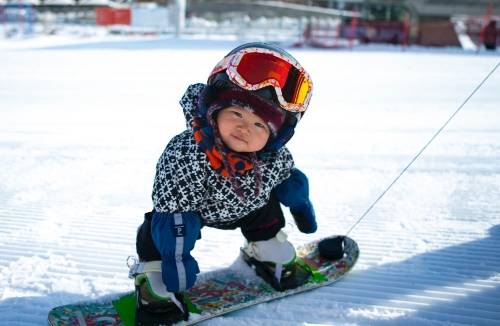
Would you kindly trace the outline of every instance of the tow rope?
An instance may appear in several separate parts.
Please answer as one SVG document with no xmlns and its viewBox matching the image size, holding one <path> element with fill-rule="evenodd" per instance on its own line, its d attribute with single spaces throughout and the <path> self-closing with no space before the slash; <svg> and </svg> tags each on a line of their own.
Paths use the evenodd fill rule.
<svg viewBox="0 0 500 326">
<path fill-rule="evenodd" d="M 500 65 L 500 61 L 487 76 L 483 80 L 476 88 L 466 99 L 444 124 L 434 135 L 420 151 L 401 172 L 394 180 L 382 193 L 375 201 L 358 220 L 351 228 L 346 234 L 346 236 L 352 231 L 371 210 L 378 202 L 397 181 L 430 144 L 441 132 L 455 116 L 470 99 L 482 86 L 486 81 L 496 70 Z"/>
</svg>

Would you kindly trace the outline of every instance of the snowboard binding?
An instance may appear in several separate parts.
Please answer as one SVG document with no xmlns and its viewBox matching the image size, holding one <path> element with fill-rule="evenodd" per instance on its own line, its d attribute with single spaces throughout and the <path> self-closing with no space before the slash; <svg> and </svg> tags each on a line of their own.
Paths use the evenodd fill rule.
<svg viewBox="0 0 500 326">
<path fill-rule="evenodd" d="M 136 285 L 136 303 L 135 326 L 168 326 L 183 321 L 188 321 L 189 315 L 186 299 L 182 293 L 174 293 L 175 298 L 181 306 L 179 308 L 173 300 L 152 300 L 148 302 L 144 299 L 149 297 L 144 294 L 144 289 L 141 289 L 141 285 Z"/>
<path fill-rule="evenodd" d="M 245 262 L 254 269 L 257 275 L 261 277 L 277 291 L 284 291 L 294 289 L 306 283 L 313 275 L 313 274 L 309 266 L 305 264 L 301 264 L 296 260 L 282 268 L 280 279 L 276 275 L 276 264 L 268 262 L 262 262 L 254 258 L 249 256 L 245 250 L 241 249 L 242 257 Z"/>
<path fill-rule="evenodd" d="M 189 317 L 189 313 L 187 305 L 187 301 L 183 293 L 173 293 L 167 292 L 161 276 L 161 261 L 142 262 L 138 262 L 134 260 L 133 264 L 128 264 L 130 268 L 129 277 L 135 279 L 136 306 L 135 325 L 139 326 L 168 326 L 183 321 L 187 321 Z"/>
<path fill-rule="evenodd" d="M 261 277 L 277 291 L 283 291 L 296 288 L 304 284 L 313 274 L 309 266 L 298 260 L 293 245 L 287 240 L 287 236 L 281 229 L 272 239 L 251 242 L 245 241 L 245 246 L 241 248 L 243 260 L 256 271 L 257 275 Z"/>
</svg>

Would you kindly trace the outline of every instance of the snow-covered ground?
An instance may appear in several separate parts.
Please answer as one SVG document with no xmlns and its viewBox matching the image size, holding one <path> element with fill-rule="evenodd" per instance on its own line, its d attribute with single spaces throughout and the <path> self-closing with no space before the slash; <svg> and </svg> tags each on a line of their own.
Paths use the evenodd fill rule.
<svg viewBox="0 0 500 326">
<path fill-rule="evenodd" d="M 170 138 L 184 129 L 183 116 L 178 101 L 189 83 L 204 82 L 215 63 L 240 42 L 162 38 L 148 39 L 62 39 L 55 36 L 0 42 L 0 325 L 44 325 L 48 311 L 54 306 L 132 291 L 133 285 L 127 276 L 126 258 L 135 254 L 135 230 L 151 206 L 150 196 L 156 161 Z M 361 257 L 352 273 L 340 282 L 324 288 L 235 312 L 206 322 L 202 325 L 448 325 L 453 324 L 500 325 L 500 98 L 500 67 L 494 73 L 349 235 L 360 245 Z M 319 227 L 317 234 L 305 235 L 289 225 L 291 242 L 299 245 L 319 237 L 348 232 L 365 212 L 500 61 L 500 52 L 476 54 L 458 49 L 432 49 L 371 46 L 339 51 L 304 48 L 288 50 L 310 71 L 316 86 L 312 104 L 289 145 L 300 168 L 309 176 Z M 239 232 L 204 228 L 193 254 L 204 272 L 231 265 L 236 260 L 243 239 Z"/>
</svg>

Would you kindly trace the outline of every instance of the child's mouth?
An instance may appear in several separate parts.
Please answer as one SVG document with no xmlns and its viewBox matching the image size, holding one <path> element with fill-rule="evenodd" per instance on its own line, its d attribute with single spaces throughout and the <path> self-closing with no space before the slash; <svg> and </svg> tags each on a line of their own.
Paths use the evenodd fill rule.
<svg viewBox="0 0 500 326">
<path fill-rule="evenodd" d="M 236 140 L 240 141 L 245 142 L 245 140 L 237 136 L 233 135 L 232 135 Z"/>
</svg>

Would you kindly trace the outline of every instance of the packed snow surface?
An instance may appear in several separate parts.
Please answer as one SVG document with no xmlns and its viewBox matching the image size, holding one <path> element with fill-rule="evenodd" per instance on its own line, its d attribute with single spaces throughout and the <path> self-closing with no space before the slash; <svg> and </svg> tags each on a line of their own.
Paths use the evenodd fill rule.
<svg viewBox="0 0 500 326">
<path fill-rule="evenodd" d="M 298 167 L 308 175 L 319 228 L 315 235 L 300 234 L 287 210 L 289 240 L 298 245 L 333 234 L 346 234 L 492 71 L 494 72 L 349 234 L 358 243 L 362 254 L 353 271 L 340 282 L 323 288 L 241 310 L 204 322 L 200 325 L 461 325 L 500 325 L 500 92 L 499 52 L 475 54 L 466 50 L 359 46 L 352 49 L 331 50 L 306 48 L 287 48 L 311 74 L 315 84 L 313 100 L 289 145 Z M 178 102 L 189 83 L 204 82 L 212 68 L 226 53 L 242 42 L 163 38 L 72 39 L 53 37 L 0 41 L 0 325 L 45 325 L 48 311 L 55 306 L 116 295 L 133 290 L 133 282 L 128 278 L 127 257 L 135 254 L 135 231 L 152 204 L 150 198 L 156 162 L 170 138 L 185 128 L 183 114 Z M 243 241 L 240 232 L 204 228 L 193 253 L 203 272 L 238 265 L 238 254 Z"/>
</svg>

